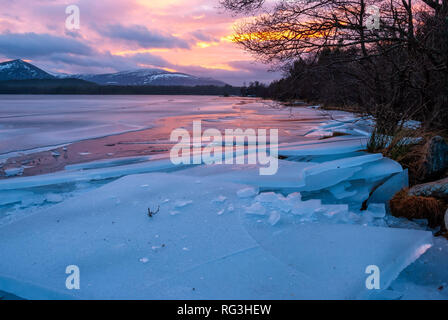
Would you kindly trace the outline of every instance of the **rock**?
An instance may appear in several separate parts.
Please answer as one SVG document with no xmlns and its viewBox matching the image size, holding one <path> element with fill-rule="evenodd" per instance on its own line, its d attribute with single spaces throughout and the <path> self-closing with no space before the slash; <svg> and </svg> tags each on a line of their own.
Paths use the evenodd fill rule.
<svg viewBox="0 0 448 320">
<path fill-rule="evenodd" d="M 445 227 L 448 231 L 448 208 L 447 211 L 446 211 L 444 219 L 445 223 Z"/>
<path fill-rule="evenodd" d="M 446 202 L 448 199 L 448 177 L 440 180 L 414 186 L 408 190 L 405 189 L 396 194 L 390 202 L 391 211 L 394 216 L 403 217 L 410 219 L 428 219 L 429 225 L 430 227 L 445 226 L 448 224 L 448 212 Z"/>
<path fill-rule="evenodd" d="M 426 153 L 424 156 L 424 160 L 422 164 L 421 171 L 421 179 L 424 180 L 429 179 L 445 172 L 448 168 L 448 145 L 441 136 L 435 136 L 426 144 Z"/>
<path fill-rule="evenodd" d="M 411 195 L 418 196 L 431 197 L 448 200 L 448 177 L 443 179 L 423 184 L 416 185 L 409 189 L 408 194 Z"/>
</svg>

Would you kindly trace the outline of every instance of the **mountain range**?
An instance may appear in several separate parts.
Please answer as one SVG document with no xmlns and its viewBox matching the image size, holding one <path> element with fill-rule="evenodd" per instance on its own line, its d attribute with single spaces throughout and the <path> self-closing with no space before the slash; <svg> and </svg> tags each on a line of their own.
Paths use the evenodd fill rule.
<svg viewBox="0 0 448 320">
<path fill-rule="evenodd" d="M 183 73 L 173 72 L 169 72 L 162 69 L 141 69 L 104 74 L 51 74 L 33 65 L 22 60 L 17 60 L 7 61 L 0 64 L 0 81 L 15 80 L 57 79 L 79 79 L 95 83 L 101 85 L 140 86 L 217 86 L 221 87 L 227 85 L 224 82 L 210 78 L 199 77 Z"/>
</svg>

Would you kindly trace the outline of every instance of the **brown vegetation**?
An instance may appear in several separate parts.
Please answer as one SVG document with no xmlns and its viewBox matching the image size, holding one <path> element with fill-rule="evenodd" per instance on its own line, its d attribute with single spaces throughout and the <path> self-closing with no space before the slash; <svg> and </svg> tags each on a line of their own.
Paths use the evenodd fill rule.
<svg viewBox="0 0 448 320">
<path fill-rule="evenodd" d="M 408 190 L 402 190 L 394 196 L 394 197 L 390 202 L 390 206 L 392 214 L 397 217 L 402 217 L 410 219 L 428 219 L 429 226 L 433 228 L 439 226 L 445 229 L 444 216 L 448 205 L 441 200 L 432 197 L 412 196 L 408 194 Z"/>
</svg>

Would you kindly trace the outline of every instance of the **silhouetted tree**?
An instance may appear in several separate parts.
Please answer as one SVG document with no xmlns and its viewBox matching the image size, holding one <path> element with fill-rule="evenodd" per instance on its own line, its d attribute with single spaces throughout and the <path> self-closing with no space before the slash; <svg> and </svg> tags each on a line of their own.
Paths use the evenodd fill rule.
<svg viewBox="0 0 448 320">
<path fill-rule="evenodd" d="M 422 120 L 426 126 L 448 129 L 448 107 L 447 103 L 448 83 L 448 0 L 312 0 L 280 1 L 270 5 L 261 0 L 223 0 L 223 6 L 235 13 L 255 13 L 255 18 L 243 21 L 236 29 L 234 40 L 262 61 L 288 68 L 286 79 L 275 82 L 269 88 L 270 95 L 283 100 L 290 98 L 297 99 L 317 100 L 336 105 L 357 105 L 361 111 L 376 117 L 379 132 L 392 135 L 400 129 L 405 120 L 412 118 Z M 369 10 L 373 5 L 380 9 L 379 29 L 367 28 L 366 23 L 371 14 Z"/>
</svg>

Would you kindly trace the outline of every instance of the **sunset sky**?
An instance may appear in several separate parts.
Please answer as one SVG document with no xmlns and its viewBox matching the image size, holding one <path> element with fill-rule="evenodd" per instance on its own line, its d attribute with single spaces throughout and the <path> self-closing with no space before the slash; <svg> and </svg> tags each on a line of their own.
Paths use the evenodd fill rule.
<svg viewBox="0 0 448 320">
<path fill-rule="evenodd" d="M 24 59 L 47 71 L 66 73 L 105 73 L 140 68 L 159 68 L 202 76 L 212 77 L 234 85 L 256 80 L 267 82 L 279 77 L 278 73 L 267 72 L 269 66 L 256 63 L 252 57 L 231 41 L 234 24 L 243 17 L 236 17 L 218 7 L 218 0 L 80 0 L 76 1 L 54 0 L 0 0 L 0 61 L 15 59 Z M 80 8 L 80 30 L 68 30 L 65 25 L 66 7 L 74 4 Z"/>
</svg>

